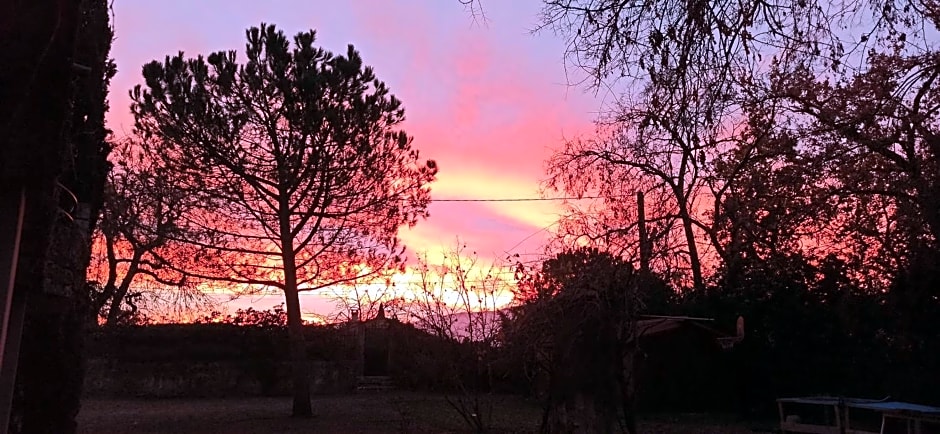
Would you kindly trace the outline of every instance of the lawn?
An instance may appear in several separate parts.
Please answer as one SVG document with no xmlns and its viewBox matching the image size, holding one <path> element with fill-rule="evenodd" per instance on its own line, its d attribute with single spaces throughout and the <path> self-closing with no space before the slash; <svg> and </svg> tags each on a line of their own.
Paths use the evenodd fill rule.
<svg viewBox="0 0 940 434">
<path fill-rule="evenodd" d="M 400 392 L 384 392 L 334 396 L 319 396 L 314 399 L 315 418 L 295 419 L 288 417 L 291 401 L 287 398 L 178 399 L 155 400 L 86 399 L 78 418 L 80 434 L 154 434 L 158 433 L 189 434 L 220 433 L 244 434 L 293 433 L 454 433 L 472 432 L 441 395 Z M 494 397 L 493 433 L 537 433 L 541 413 L 537 403 L 514 397 Z M 721 423 L 705 417 L 683 416 L 644 420 L 639 428 L 641 433 L 689 433 L 740 434 L 753 432 L 745 425 L 731 422 Z"/>
</svg>

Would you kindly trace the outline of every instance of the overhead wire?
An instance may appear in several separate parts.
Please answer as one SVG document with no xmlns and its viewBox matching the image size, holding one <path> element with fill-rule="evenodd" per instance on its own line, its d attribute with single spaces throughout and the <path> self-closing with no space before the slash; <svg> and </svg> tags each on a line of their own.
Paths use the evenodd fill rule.
<svg viewBox="0 0 940 434">
<path fill-rule="evenodd" d="M 523 202 L 546 201 L 580 200 L 607 199 L 612 199 L 616 198 L 627 197 L 626 195 L 621 196 L 615 195 L 613 196 L 578 196 L 564 197 L 551 197 L 537 198 L 533 197 L 511 198 L 469 198 L 431 199 L 431 202 Z"/>
</svg>

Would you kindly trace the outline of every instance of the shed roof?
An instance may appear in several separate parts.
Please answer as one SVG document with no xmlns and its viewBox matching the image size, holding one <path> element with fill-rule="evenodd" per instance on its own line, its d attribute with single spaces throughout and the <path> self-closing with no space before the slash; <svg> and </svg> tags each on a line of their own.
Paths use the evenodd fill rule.
<svg viewBox="0 0 940 434">
<path fill-rule="evenodd" d="M 729 335 L 705 324 L 713 319 L 679 316 L 669 316 L 643 315 L 637 322 L 637 326 L 640 337 L 652 336 L 677 329 L 684 325 L 690 325 L 703 330 L 714 337 L 716 341 L 722 348 L 726 349 L 730 348 L 742 340 L 743 335 Z"/>
<path fill-rule="evenodd" d="M 936 407 L 918 404 L 894 401 L 888 401 L 884 402 L 878 402 L 851 404 L 852 407 L 868 409 L 888 413 L 895 413 L 914 414 L 933 417 L 940 417 L 940 407 Z"/>
<path fill-rule="evenodd" d="M 819 405 L 838 405 L 841 401 L 846 407 L 855 408 L 866 409 L 889 414 L 898 414 L 927 417 L 936 418 L 940 418 L 940 407 L 930 406 L 898 401 L 889 401 L 885 399 L 880 400 L 856 398 L 843 398 L 827 396 L 817 396 L 815 397 L 803 397 L 781 398 L 777 399 L 778 402 L 785 403 L 789 403 Z"/>
<path fill-rule="evenodd" d="M 815 396 L 811 397 L 801 397 L 779 398 L 777 400 L 778 402 L 787 403 L 807 404 L 816 405 L 838 405 L 840 401 L 846 405 L 853 405 L 867 403 L 876 403 L 887 402 L 884 400 L 840 397 L 826 396 Z"/>
</svg>

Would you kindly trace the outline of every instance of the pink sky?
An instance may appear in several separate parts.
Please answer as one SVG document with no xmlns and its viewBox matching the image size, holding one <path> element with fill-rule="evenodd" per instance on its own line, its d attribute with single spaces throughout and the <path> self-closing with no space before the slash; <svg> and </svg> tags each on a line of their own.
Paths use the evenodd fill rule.
<svg viewBox="0 0 940 434">
<path fill-rule="evenodd" d="M 145 63 L 182 50 L 192 56 L 220 50 L 244 50 L 244 29 L 264 22 L 276 25 L 290 36 L 301 30 L 316 29 L 319 44 L 332 52 L 342 52 L 351 42 L 405 105 L 407 119 L 405 127 L 424 157 L 436 159 L 440 168 L 438 181 L 432 185 L 432 198 L 440 199 L 539 197 L 539 183 L 544 177 L 544 161 L 565 139 L 592 132 L 592 120 L 601 103 L 578 88 L 568 87 L 562 59 L 564 43 L 549 33 L 530 34 L 536 23 L 541 0 L 483 1 L 488 21 L 477 23 L 457 0 L 420 0 L 325 2 L 300 1 L 168 0 L 153 2 L 118 0 L 114 5 L 116 39 L 111 52 L 119 68 L 111 87 L 109 125 L 119 137 L 133 129 L 127 91 L 141 81 L 140 68 Z M 517 253 L 528 256 L 539 252 L 548 234 L 541 230 L 556 221 L 561 208 L 553 202 L 440 202 L 430 205 L 431 217 L 401 235 L 410 252 L 435 251 L 452 246 L 457 238 L 486 259 Z"/>
</svg>

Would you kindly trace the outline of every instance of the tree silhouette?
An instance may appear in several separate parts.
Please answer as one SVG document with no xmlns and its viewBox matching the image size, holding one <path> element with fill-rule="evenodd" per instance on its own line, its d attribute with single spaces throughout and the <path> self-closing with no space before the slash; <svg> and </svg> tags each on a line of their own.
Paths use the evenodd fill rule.
<svg viewBox="0 0 940 434">
<path fill-rule="evenodd" d="M 4 328 L 3 390 L 0 394 L 0 423 L 5 431 L 73 433 L 82 393 L 84 327 L 88 309 L 84 274 L 89 262 L 91 236 L 97 222 L 108 165 L 106 158 L 110 150 L 104 116 L 107 110 L 107 87 L 115 68 L 108 55 L 112 39 L 107 2 L 100 0 L 26 4 L 8 2 L 0 6 L 0 40 L 3 67 L 0 73 L 0 195 L 2 213 L 15 214 L 20 197 L 25 199 L 25 211 L 12 306 L 8 305 Z M 22 340 L 18 335 L 18 323 L 23 325 Z M 5 230 L 16 229 L 14 224 L 3 224 Z M 18 366 L 14 359 L 21 341 Z M 17 202 L 6 202 L 7 197 L 17 197 Z M 14 390 L 12 411 L 9 399 Z"/>
<path fill-rule="evenodd" d="M 185 269 L 195 269 L 191 258 L 186 257 L 187 250 L 180 240 L 198 237 L 190 231 L 194 228 L 182 225 L 183 216 L 199 208 L 197 199 L 176 186 L 181 180 L 174 178 L 174 172 L 166 169 L 142 152 L 140 145 L 131 139 L 116 145 L 112 153 L 113 169 L 109 175 L 105 191 L 100 224 L 97 229 L 93 255 L 98 264 L 89 270 L 89 277 L 101 288 L 92 294 L 93 312 L 103 317 L 107 325 L 119 324 L 124 317 L 138 314 L 137 307 L 126 303 L 129 296 L 144 296 L 140 289 L 142 282 L 150 282 L 154 290 L 165 289 L 174 293 L 172 297 L 149 297 L 169 301 L 162 308 L 184 311 L 207 303 L 206 297 L 194 287 L 198 281 L 187 275 Z"/>
<path fill-rule="evenodd" d="M 542 422 L 542 432 L 592 432 L 607 433 L 625 430 L 635 434 L 634 412 L 633 359 L 636 346 L 636 323 L 641 306 L 638 296 L 636 274 L 632 266 L 621 259 L 593 248 L 581 248 L 560 253 L 542 263 L 540 270 L 533 272 L 520 267 L 517 274 L 522 302 L 504 323 L 502 334 L 510 351 L 521 351 L 547 383 L 547 394 Z M 620 425 L 621 411 L 626 421 L 626 426 Z"/>
<path fill-rule="evenodd" d="M 674 191 L 654 198 L 667 202 L 686 233 L 684 242 L 670 246 L 688 258 L 695 288 L 702 289 L 707 271 L 696 272 L 703 262 L 723 266 L 742 255 L 744 221 L 731 229 L 728 218 L 739 219 L 749 211 L 773 232 L 774 218 L 785 217 L 792 237 L 786 240 L 769 232 L 759 235 L 791 243 L 809 235 L 850 244 L 865 257 L 894 258 L 912 240 L 926 236 L 915 228 L 928 227 L 930 238 L 937 238 L 935 205 L 931 148 L 935 51 L 925 33 L 936 27 L 940 13 L 933 2 L 918 4 L 902 1 L 852 2 L 834 9 L 824 1 L 796 1 L 779 3 L 689 2 L 627 3 L 608 0 L 544 1 L 542 26 L 559 31 L 567 40 L 567 59 L 588 74 L 588 86 L 616 94 L 618 101 L 598 122 L 605 127 L 600 139 L 571 141 L 551 160 L 550 185 L 577 193 L 587 187 L 606 196 L 625 189 Z M 602 215 L 615 216 L 589 232 L 592 237 L 623 234 L 630 228 L 630 218 L 615 218 L 632 210 L 616 199 L 608 201 Z M 755 196 L 741 196 L 744 190 L 767 196 L 778 193 L 789 199 L 758 204 Z M 885 221 L 891 229 L 889 239 L 866 237 L 861 233 L 884 232 Z M 838 30 L 858 20 L 871 21 L 870 28 Z M 855 228 L 829 224 L 826 219 L 852 220 Z M 704 244 L 714 249 L 715 258 L 697 252 Z M 585 170 L 568 172 L 564 169 L 569 163 Z M 775 185 L 760 186 L 760 180 L 773 178 Z M 868 263 L 884 270 L 892 265 Z M 836 209 L 835 201 L 851 201 Z"/>
<path fill-rule="evenodd" d="M 579 195 L 579 189 L 612 197 L 580 221 L 603 223 L 579 226 L 594 239 L 613 238 L 633 231 L 630 206 L 614 199 L 628 189 L 662 192 L 688 174 L 674 170 L 654 180 L 643 174 L 651 156 L 659 163 L 676 162 L 675 152 L 706 144 L 699 174 L 699 200 L 690 207 L 696 232 L 717 255 L 703 260 L 706 288 L 682 294 L 683 308 L 702 315 L 750 318 L 742 355 L 745 365 L 759 368 L 747 376 L 764 394 L 751 402 L 791 393 L 889 394 L 936 401 L 937 357 L 936 313 L 940 307 L 936 285 L 940 260 L 940 206 L 937 78 L 940 74 L 936 41 L 928 36 L 940 28 L 940 6 L 934 1 L 833 2 L 810 0 L 775 2 L 623 2 L 611 0 L 544 1 L 543 25 L 561 33 L 567 40 L 567 61 L 587 73 L 587 87 L 615 94 L 618 103 L 600 119 L 604 127 L 629 134 L 568 143 L 553 159 L 552 182 Z M 808 377 L 791 365 L 796 363 L 814 368 Z M 650 146 L 649 138 L 665 140 L 665 146 Z M 674 199 L 650 193 L 651 202 Z M 868 378 L 882 369 L 893 373 Z M 655 118 L 634 116 L 648 110 Z M 668 250 L 671 245 L 659 243 L 656 250 Z M 562 170 L 571 161 L 578 170 Z M 677 252 L 692 252 L 679 243 Z"/>
<path fill-rule="evenodd" d="M 150 153 L 161 156 L 166 168 L 184 174 L 182 188 L 202 202 L 202 211 L 189 214 L 183 224 L 199 228 L 205 235 L 184 241 L 200 249 L 194 254 L 225 258 L 218 269 L 195 273 L 196 277 L 241 285 L 278 288 L 284 292 L 288 319 L 294 386 L 293 416 L 312 415 L 298 292 L 350 282 L 400 263 L 402 249 L 397 240 L 398 229 L 428 215 L 429 187 L 437 171 L 434 161 L 421 162 L 406 133 L 396 128 L 405 119 L 401 103 L 363 62 L 352 46 L 341 56 L 314 46 L 315 31 L 300 32 L 291 41 L 273 26 L 263 24 L 247 30 L 246 61 L 238 64 L 234 50 L 187 59 L 181 54 L 146 64 L 142 71 L 147 84 L 132 90 L 135 125 Z"/>
<path fill-rule="evenodd" d="M 690 281 L 695 289 L 704 289 L 703 254 L 699 247 L 715 240 L 710 236 L 714 231 L 707 212 L 714 202 L 713 157 L 738 138 L 734 135 L 723 137 L 722 128 L 702 115 L 706 107 L 696 107 L 701 98 L 696 89 L 687 89 L 681 97 L 683 103 L 675 105 L 657 105 L 653 103 L 624 104 L 606 119 L 600 120 L 599 138 L 571 140 L 549 159 L 547 186 L 570 195 L 583 195 L 588 192 L 605 198 L 603 209 L 583 210 L 572 207 L 568 225 L 561 225 L 562 234 L 568 236 L 573 232 L 586 234 L 595 245 L 609 245 L 637 255 L 638 251 L 636 208 L 634 201 L 622 197 L 636 191 L 641 191 L 654 199 L 648 212 L 657 268 L 660 273 L 679 275 L 681 280 Z M 706 242 L 699 241 L 704 231 Z"/>
</svg>

